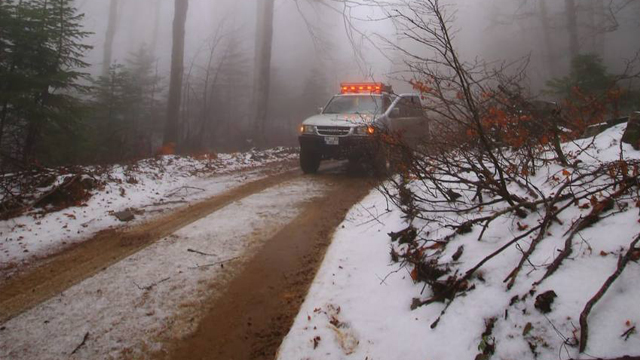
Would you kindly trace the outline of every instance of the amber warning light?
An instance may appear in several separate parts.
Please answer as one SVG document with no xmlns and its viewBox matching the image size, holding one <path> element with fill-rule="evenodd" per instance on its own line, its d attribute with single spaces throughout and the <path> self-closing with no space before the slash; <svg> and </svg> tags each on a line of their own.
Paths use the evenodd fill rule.
<svg viewBox="0 0 640 360">
<path fill-rule="evenodd" d="M 341 83 L 341 94 L 358 93 L 374 93 L 379 94 L 384 91 L 388 91 L 386 86 L 381 83 Z"/>
</svg>

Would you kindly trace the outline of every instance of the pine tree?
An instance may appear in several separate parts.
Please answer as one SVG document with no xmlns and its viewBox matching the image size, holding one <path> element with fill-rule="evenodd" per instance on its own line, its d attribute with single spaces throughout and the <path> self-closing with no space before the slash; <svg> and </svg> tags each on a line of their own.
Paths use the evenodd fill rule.
<svg viewBox="0 0 640 360">
<path fill-rule="evenodd" d="M 137 99 L 129 97 L 127 89 L 131 81 L 127 72 L 122 64 L 112 64 L 105 76 L 100 76 L 94 83 L 94 115 L 92 123 L 92 143 L 96 144 L 94 151 L 102 161 L 115 161 L 124 157 L 129 150 L 126 145 L 126 136 L 130 131 L 130 124 L 127 120 L 127 114 Z"/>
<path fill-rule="evenodd" d="M 159 111 L 160 102 L 156 98 L 156 93 L 160 80 L 156 72 L 156 60 L 150 48 L 144 43 L 136 52 L 132 53 L 127 61 L 128 82 L 126 92 L 128 92 L 130 97 L 137 100 L 133 105 L 131 117 L 133 137 L 133 146 L 134 156 L 139 157 L 151 155 L 151 144 L 153 141 L 154 130 L 160 125 L 155 120 Z"/>
<path fill-rule="evenodd" d="M 90 33 L 83 31 L 81 23 L 83 15 L 77 13 L 72 0 L 33 0 L 16 2 L 3 2 L 2 16 L 7 18 L 9 26 L 3 26 L 2 74 L 0 72 L 0 81 L 3 85 L 0 100 L 2 108 L 0 115 L 2 139 L 6 138 L 4 131 L 11 125 L 12 144 L 3 145 L 15 156 L 20 156 L 25 163 L 38 160 L 53 160 L 68 141 L 54 141 L 58 137 L 72 137 L 77 134 L 83 114 L 83 108 L 76 95 L 88 89 L 79 83 L 87 76 L 81 71 L 89 65 L 82 60 L 84 53 L 92 47 L 81 43 Z M 46 133 L 46 141 L 42 141 Z"/>
<path fill-rule="evenodd" d="M 94 81 L 93 102 L 94 115 L 91 122 L 93 143 L 97 144 L 94 150 L 97 154 L 99 160 L 112 162 L 135 157 L 143 157 L 151 155 L 151 148 L 155 115 L 160 105 L 155 93 L 159 80 L 155 72 L 155 59 L 147 46 L 143 45 L 135 52 L 131 54 L 126 64 L 112 64 L 106 76 L 101 76 Z"/>
</svg>

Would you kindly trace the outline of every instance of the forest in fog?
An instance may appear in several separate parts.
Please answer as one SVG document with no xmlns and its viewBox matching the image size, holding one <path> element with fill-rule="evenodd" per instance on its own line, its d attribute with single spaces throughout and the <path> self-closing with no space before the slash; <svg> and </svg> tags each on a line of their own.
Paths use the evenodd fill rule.
<svg viewBox="0 0 640 360">
<path fill-rule="evenodd" d="M 411 92 L 416 58 L 430 58 L 429 48 L 407 35 L 407 30 L 397 26 L 394 16 L 396 8 L 409 8 L 423 1 L 327 0 L 1 0 L 0 5 L 0 146 L 2 171 L 40 166 L 113 163 L 170 153 L 191 154 L 240 151 L 255 147 L 296 146 L 298 124 L 326 103 L 342 81 L 381 81 L 392 84 L 396 92 Z M 530 96 L 555 102 L 571 96 L 571 89 L 587 79 L 586 90 L 603 93 L 611 90 L 610 84 L 634 72 L 634 60 L 640 48 L 640 2 L 624 0 L 448 0 L 443 2 L 455 37 L 453 43 L 464 62 L 484 61 L 487 67 L 516 62 L 525 64 L 523 82 Z M 631 75 L 620 84 L 611 116 L 639 108 L 637 84 Z"/>
</svg>

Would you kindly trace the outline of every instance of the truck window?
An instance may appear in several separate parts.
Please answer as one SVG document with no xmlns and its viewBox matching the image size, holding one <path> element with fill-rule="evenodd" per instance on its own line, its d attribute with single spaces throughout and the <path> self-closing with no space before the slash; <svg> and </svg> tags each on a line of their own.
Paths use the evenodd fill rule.
<svg viewBox="0 0 640 360">
<path fill-rule="evenodd" d="M 402 118 L 415 117 L 422 117 L 423 113 L 422 106 L 418 97 L 412 96 L 407 96 L 400 99 L 396 105 L 399 111 L 398 117 Z"/>
<path fill-rule="evenodd" d="M 363 113 L 378 114 L 383 113 L 386 109 L 388 107 L 389 101 L 384 99 L 380 96 L 364 95 L 360 96 L 350 95 L 345 96 L 334 96 L 323 112 L 325 114 L 359 114 Z"/>
</svg>

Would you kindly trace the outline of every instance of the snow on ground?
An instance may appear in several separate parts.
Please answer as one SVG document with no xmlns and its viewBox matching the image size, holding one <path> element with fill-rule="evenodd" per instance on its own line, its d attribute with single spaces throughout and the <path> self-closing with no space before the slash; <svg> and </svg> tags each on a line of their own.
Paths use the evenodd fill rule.
<svg viewBox="0 0 640 360">
<path fill-rule="evenodd" d="M 159 350 L 159 340 L 184 336 L 198 324 L 197 317 L 205 300 L 217 294 L 238 267 L 266 240 L 297 215 L 302 204 L 322 194 L 326 187 L 323 183 L 306 178 L 293 180 L 245 198 L 217 211 L 63 292 L 59 295 L 5 323 L 0 331 L 0 359 L 33 359 L 138 358 L 140 354 Z M 87 342 L 74 355 L 70 355 L 88 333 Z M 212 256 L 208 256 L 188 251 L 189 248 Z M 232 259 L 221 267 L 218 262 Z"/>
<path fill-rule="evenodd" d="M 390 251 L 392 244 L 387 233 L 407 228 L 401 212 L 394 208 L 387 212 L 388 203 L 382 194 L 375 190 L 358 205 L 353 208 L 335 234 L 326 256 L 292 328 L 280 347 L 278 360 L 342 359 L 377 360 L 474 359 L 484 345 L 495 342 L 496 349 L 492 359 L 563 359 L 640 355 L 640 335 L 633 331 L 627 340 L 622 335 L 633 326 L 640 325 L 640 264 L 631 261 L 622 275 L 594 308 L 589 318 L 589 344 L 585 354 L 578 354 L 575 337 L 579 335 L 579 315 L 587 302 L 615 270 L 619 255 L 640 232 L 638 209 L 632 203 L 625 209 L 618 208 L 593 226 L 582 231 L 575 241 L 573 256 L 565 261 L 556 274 L 541 284 L 534 295 L 522 299 L 564 245 L 565 232 L 573 222 L 588 213 L 589 209 L 579 209 L 563 214 L 562 225 L 554 224 L 509 292 L 502 280 L 519 262 L 522 252 L 515 246 L 489 261 L 481 270 L 482 280 L 472 279 L 476 288 L 455 299 L 434 329 L 430 327 L 444 309 L 444 304 L 436 303 L 411 310 L 412 298 L 427 299 L 431 290 L 422 283 L 414 283 L 407 267 L 401 268 L 391 261 Z M 516 219 L 504 217 L 493 223 L 481 241 L 477 241 L 481 226 L 476 226 L 471 233 L 456 236 L 446 248 L 442 258 L 450 258 L 461 245 L 465 246 L 459 268 L 463 273 L 520 232 Z M 606 131 L 595 139 L 595 148 L 578 157 L 586 164 L 619 159 L 621 147 L 619 141 L 625 125 L 620 125 Z M 553 289 L 557 295 L 550 313 L 544 315 L 534 307 L 535 296 Z M 543 182 L 550 176 L 563 170 L 552 166 L 533 180 L 548 194 L 558 185 Z M 481 337 L 489 318 L 496 318 L 493 334 L 485 339 Z M 565 145 L 565 151 L 577 151 L 592 140 L 588 139 Z M 623 143 L 624 158 L 640 159 L 640 153 Z M 533 225 L 538 219 L 531 216 L 524 220 Z M 521 301 L 509 305 L 514 296 L 520 296 Z M 519 242 L 522 249 L 528 248 L 528 240 Z M 450 234 L 441 230 L 440 237 Z"/>
<path fill-rule="evenodd" d="M 215 195 L 245 183 L 265 176 L 264 171 L 276 162 L 293 158 L 297 156 L 287 149 L 278 148 L 270 150 L 231 154 L 218 154 L 215 159 L 197 159 L 189 157 L 165 156 L 155 159 L 149 159 L 127 166 L 115 165 L 97 179 L 105 184 L 104 188 L 92 191 L 92 196 L 84 205 L 39 215 L 36 209 L 22 216 L 0 222 L 0 270 L 13 269 L 59 250 L 63 247 L 87 239 L 98 231 L 124 225 L 112 214 L 130 208 L 138 210 L 135 220 L 126 224 L 130 225 L 135 224 L 161 212 Z"/>
</svg>

